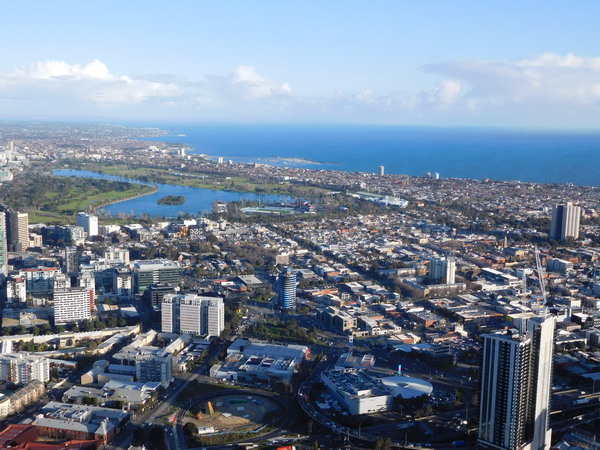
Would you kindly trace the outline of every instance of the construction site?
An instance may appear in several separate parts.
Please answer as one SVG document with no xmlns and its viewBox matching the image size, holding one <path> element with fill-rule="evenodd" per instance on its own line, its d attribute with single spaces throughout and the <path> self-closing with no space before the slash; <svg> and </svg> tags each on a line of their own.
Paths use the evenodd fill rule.
<svg viewBox="0 0 600 450">
<path fill-rule="evenodd" d="M 265 396 L 248 393 L 239 392 L 235 393 L 215 395 L 209 399 L 198 404 L 184 419 L 184 423 L 192 423 L 197 426 L 199 434 L 254 432 L 259 431 L 266 426 L 273 427 L 283 414 L 281 406 L 275 401 Z"/>
</svg>

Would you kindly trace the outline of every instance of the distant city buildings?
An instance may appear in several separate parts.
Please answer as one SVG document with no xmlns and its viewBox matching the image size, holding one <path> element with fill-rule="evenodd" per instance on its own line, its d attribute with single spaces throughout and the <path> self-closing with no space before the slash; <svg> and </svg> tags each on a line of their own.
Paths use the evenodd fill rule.
<svg viewBox="0 0 600 450">
<path fill-rule="evenodd" d="M 84 212 L 79 212 L 76 219 L 76 225 L 82 227 L 87 235 L 88 238 L 95 236 L 99 234 L 98 217 L 94 215 L 88 214 Z"/>
<path fill-rule="evenodd" d="M 219 336 L 224 328 L 224 304 L 222 298 L 208 297 L 204 297 L 193 294 L 166 294 L 162 300 L 161 316 L 162 320 L 162 331 L 172 333 L 187 333 L 197 335 Z"/>
<path fill-rule="evenodd" d="M 554 207 L 552 218 L 550 234 L 550 238 L 558 241 L 563 242 L 568 238 L 579 239 L 579 232 L 581 212 L 581 208 L 568 202 L 563 205 L 558 205 Z"/>
<path fill-rule="evenodd" d="M 292 271 L 292 267 L 287 267 L 284 271 L 279 274 L 277 281 L 277 285 L 278 303 L 281 308 L 286 309 L 291 309 L 296 307 L 297 276 L 296 272 Z"/>
<path fill-rule="evenodd" d="M 518 324 L 520 331 L 515 329 L 484 335 L 484 340 L 478 444 L 483 448 L 514 450 L 525 448 L 536 449 L 550 449 L 551 432 L 548 428 L 550 393 L 552 380 L 555 316 L 540 317 L 530 315 L 519 319 Z"/>
<path fill-rule="evenodd" d="M 378 169 L 379 171 L 379 176 L 384 176 L 385 174 L 385 168 L 382 164 L 381 167 L 380 165 Z"/>
</svg>

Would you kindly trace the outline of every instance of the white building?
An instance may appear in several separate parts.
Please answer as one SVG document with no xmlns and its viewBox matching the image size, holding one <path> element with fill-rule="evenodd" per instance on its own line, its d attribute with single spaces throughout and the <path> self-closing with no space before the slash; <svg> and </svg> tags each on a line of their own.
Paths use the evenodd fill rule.
<svg viewBox="0 0 600 450">
<path fill-rule="evenodd" d="M 26 284 L 24 278 L 18 277 L 10 277 L 6 283 L 6 303 L 9 304 L 18 303 L 22 303 L 26 302 Z"/>
<path fill-rule="evenodd" d="M 12 353 L 0 355 L 0 380 L 18 384 L 25 384 L 35 380 L 46 382 L 50 380 L 49 364 L 49 360 L 42 356 L 30 355 L 26 353 Z"/>
<path fill-rule="evenodd" d="M 76 219 L 76 225 L 82 227 L 86 233 L 88 238 L 99 234 L 98 221 L 98 217 L 93 215 L 88 214 L 84 212 L 79 212 Z"/>
<path fill-rule="evenodd" d="M 127 265 L 130 261 L 129 254 L 129 250 L 120 248 L 110 247 L 104 251 L 104 255 L 103 256 L 105 260 L 110 261 L 118 260 Z"/>
<path fill-rule="evenodd" d="M 91 318 L 91 313 L 92 307 L 91 302 L 90 291 L 84 287 L 72 287 L 74 288 L 58 289 L 54 292 L 54 316 L 56 324 L 64 324 L 70 322 L 81 321 L 86 320 Z"/>
<path fill-rule="evenodd" d="M 222 298 L 199 296 L 195 294 L 166 294 L 162 301 L 161 317 L 162 321 L 162 331 L 172 333 L 184 333 L 215 336 L 219 336 L 224 328 L 224 304 Z"/>
<path fill-rule="evenodd" d="M 392 409 L 394 404 L 394 398 L 399 397 L 406 399 L 429 396 L 434 389 L 429 382 L 411 377 L 393 376 L 380 379 L 371 376 L 362 369 L 344 369 L 321 372 L 321 380 L 329 389 L 346 407 L 351 415 L 367 414 L 386 411 Z"/>
</svg>

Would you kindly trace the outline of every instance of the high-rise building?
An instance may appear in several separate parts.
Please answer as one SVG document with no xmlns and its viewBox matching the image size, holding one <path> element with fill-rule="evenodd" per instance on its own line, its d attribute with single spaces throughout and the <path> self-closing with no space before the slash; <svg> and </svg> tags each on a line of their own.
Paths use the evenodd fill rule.
<svg viewBox="0 0 600 450">
<path fill-rule="evenodd" d="M 98 223 L 98 217 L 84 212 L 79 212 L 76 219 L 76 225 L 82 227 L 87 234 L 88 238 L 99 234 Z"/>
<path fill-rule="evenodd" d="M 385 168 L 382 164 L 380 167 L 379 165 L 379 174 L 380 176 L 384 176 L 385 172 Z"/>
<path fill-rule="evenodd" d="M 224 304 L 222 298 L 199 296 L 195 294 L 166 294 L 162 301 L 161 315 L 162 329 L 163 332 L 196 334 L 200 335 L 219 336 L 224 328 Z"/>
<path fill-rule="evenodd" d="M 91 319 L 91 301 L 89 288 L 81 287 L 72 287 L 70 288 L 56 289 L 54 292 L 54 312 L 55 324 L 64 324 L 70 322 L 76 322 Z"/>
<path fill-rule="evenodd" d="M 0 210 L 0 272 L 5 278 L 8 273 L 8 254 L 7 231 L 8 227 L 7 226 L 6 213 Z"/>
<path fill-rule="evenodd" d="M 19 252 L 25 251 L 29 247 L 28 213 L 19 212 L 8 208 L 6 208 L 7 238 L 8 246 L 10 251 Z"/>
<path fill-rule="evenodd" d="M 456 263 L 456 259 L 453 257 L 443 257 L 439 258 L 434 258 L 429 261 L 429 279 L 434 282 L 451 284 L 455 283 Z"/>
<path fill-rule="evenodd" d="M 508 330 L 492 334 L 484 335 L 484 344 L 480 406 L 480 423 L 478 441 L 480 447 L 511 450 L 527 448 L 533 450 L 550 449 L 551 431 L 548 426 L 552 371 L 552 358 L 556 318 L 552 316 L 533 316 L 527 319 L 523 319 L 520 325 L 521 330 Z"/>
<path fill-rule="evenodd" d="M 210 336 L 220 336 L 220 335 L 224 329 L 224 306 L 223 299 L 212 297 L 206 297 L 202 304 L 201 314 L 203 327 L 201 333 Z"/>
<path fill-rule="evenodd" d="M 288 309 L 295 308 L 296 304 L 297 275 L 294 271 L 293 272 L 291 267 L 287 267 L 284 271 L 279 274 L 277 281 L 277 285 L 278 303 L 281 308 Z"/>
<path fill-rule="evenodd" d="M 77 247 L 72 246 L 68 246 L 64 248 L 63 268 L 63 272 L 67 274 L 77 274 L 79 271 L 79 253 Z"/>
<path fill-rule="evenodd" d="M 581 208 L 568 202 L 564 205 L 556 205 L 553 211 L 550 233 L 550 238 L 559 241 L 564 242 L 569 237 L 576 239 L 579 237 L 579 229 L 581 212 Z"/>
</svg>

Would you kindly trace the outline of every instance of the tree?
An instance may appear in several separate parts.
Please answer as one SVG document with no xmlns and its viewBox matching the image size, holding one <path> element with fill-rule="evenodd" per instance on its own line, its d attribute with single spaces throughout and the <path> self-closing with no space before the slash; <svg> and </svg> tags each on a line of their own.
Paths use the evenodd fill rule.
<svg viewBox="0 0 600 450">
<path fill-rule="evenodd" d="M 376 450 L 391 450 L 393 445 L 393 444 L 390 438 L 379 438 L 375 443 L 373 448 Z"/>
<path fill-rule="evenodd" d="M 197 428 L 195 424 L 191 422 L 187 422 L 183 427 L 183 430 L 184 434 L 189 435 L 193 435 L 197 433 Z"/>
</svg>

